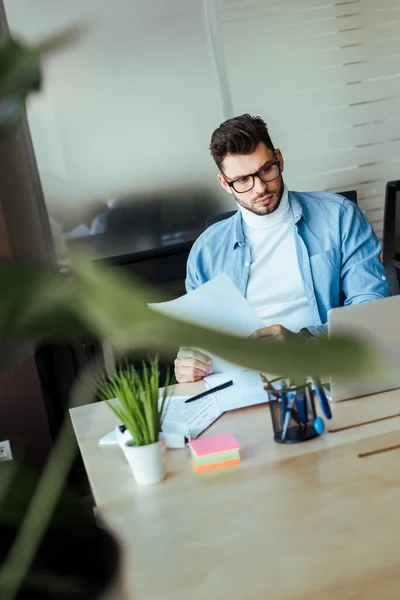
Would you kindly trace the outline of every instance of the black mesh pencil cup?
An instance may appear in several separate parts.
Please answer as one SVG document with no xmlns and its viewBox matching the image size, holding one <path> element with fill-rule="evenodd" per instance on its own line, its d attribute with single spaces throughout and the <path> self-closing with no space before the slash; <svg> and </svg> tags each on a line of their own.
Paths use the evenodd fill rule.
<svg viewBox="0 0 400 600">
<path fill-rule="evenodd" d="M 264 387 L 269 397 L 269 404 L 274 434 L 274 440 L 278 443 L 282 443 L 286 444 L 303 442 L 314 438 L 319 435 L 314 426 L 317 417 L 314 400 L 310 384 L 306 384 L 298 386 L 291 386 L 281 378 L 264 384 Z M 279 382 L 284 382 L 280 387 Z"/>
</svg>

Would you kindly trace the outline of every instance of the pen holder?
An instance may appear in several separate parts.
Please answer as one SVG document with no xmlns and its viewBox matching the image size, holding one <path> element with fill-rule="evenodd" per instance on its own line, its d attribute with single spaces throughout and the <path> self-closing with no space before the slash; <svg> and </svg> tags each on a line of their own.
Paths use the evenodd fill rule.
<svg viewBox="0 0 400 600">
<path fill-rule="evenodd" d="M 280 378 L 263 385 L 269 396 L 269 404 L 274 434 L 274 440 L 278 443 L 300 443 L 314 438 L 319 435 L 314 426 L 315 420 L 317 417 L 314 400 L 310 384 L 306 384 L 299 386 L 291 386 L 285 383 L 281 389 L 277 389 L 271 384 L 284 381 Z"/>
</svg>

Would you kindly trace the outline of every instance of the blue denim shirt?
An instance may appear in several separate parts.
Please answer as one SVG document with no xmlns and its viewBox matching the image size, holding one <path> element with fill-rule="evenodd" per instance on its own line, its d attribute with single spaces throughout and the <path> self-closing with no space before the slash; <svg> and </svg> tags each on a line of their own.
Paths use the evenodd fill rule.
<svg viewBox="0 0 400 600">
<path fill-rule="evenodd" d="M 381 246 L 368 220 L 357 205 L 341 196 L 325 192 L 311 192 L 307 193 L 289 192 L 289 200 L 294 220 L 297 257 L 304 289 L 313 315 L 313 321 L 308 328 L 312 333 L 326 332 L 327 315 L 330 309 L 344 305 L 357 304 L 390 296 L 385 270 L 380 260 Z M 219 274 L 226 273 L 245 296 L 249 278 L 251 263 L 250 250 L 245 241 L 240 210 L 235 215 L 208 228 L 195 242 L 190 253 L 187 265 L 186 290 L 193 290 Z"/>
</svg>

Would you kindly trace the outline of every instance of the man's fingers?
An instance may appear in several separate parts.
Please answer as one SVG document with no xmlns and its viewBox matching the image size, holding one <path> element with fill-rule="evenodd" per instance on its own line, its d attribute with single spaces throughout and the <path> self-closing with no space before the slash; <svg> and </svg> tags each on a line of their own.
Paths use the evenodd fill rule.
<svg viewBox="0 0 400 600">
<path fill-rule="evenodd" d="M 196 349 L 186 348 L 181 348 L 179 352 L 179 357 L 175 359 L 174 365 L 175 367 L 175 374 L 176 380 L 180 383 L 192 382 L 201 380 L 212 372 L 212 361 L 210 357 Z"/>
<path fill-rule="evenodd" d="M 178 370 L 178 371 L 180 375 L 187 377 L 189 377 L 204 378 L 208 373 L 200 369 L 189 367 L 183 367 Z"/>
<path fill-rule="evenodd" d="M 176 370 L 188 372 L 190 370 L 195 370 L 200 371 L 206 375 L 210 374 L 212 371 L 212 365 L 206 365 L 198 360 L 192 359 L 183 359 L 177 358 L 179 359 L 175 359 L 175 366 Z"/>
<path fill-rule="evenodd" d="M 282 327 L 278 325 L 274 325 L 262 328 L 261 328 L 257 330 L 251 334 L 250 338 L 255 339 L 257 339 L 265 337 L 271 337 L 279 335 L 283 334 L 282 333 Z"/>
<path fill-rule="evenodd" d="M 179 358 L 182 359 L 193 359 L 197 360 L 206 365 L 211 365 L 212 363 L 212 359 L 205 354 L 201 352 L 198 350 L 187 348 L 181 348 L 179 352 Z"/>
<path fill-rule="evenodd" d="M 199 381 L 209 374 L 202 370 L 191 367 L 178 366 L 175 370 L 175 375 L 178 383 L 186 383 L 190 382 Z"/>
<path fill-rule="evenodd" d="M 210 362 L 207 364 L 201 361 L 196 359 L 189 358 L 187 359 L 182 359 L 182 366 L 186 367 L 190 367 L 202 370 L 208 374 L 212 371 L 212 367 Z"/>
<path fill-rule="evenodd" d="M 212 365 L 210 364 L 206 365 L 198 360 L 193 358 L 177 358 L 174 363 L 175 367 L 175 374 L 176 378 L 179 383 L 197 381 L 202 379 L 208 375 L 212 372 Z"/>
<path fill-rule="evenodd" d="M 176 377 L 177 382 L 180 383 L 193 383 L 199 381 L 200 381 L 204 378 L 202 377 L 193 375 L 191 376 L 185 375 L 181 375 L 177 374 Z"/>
</svg>

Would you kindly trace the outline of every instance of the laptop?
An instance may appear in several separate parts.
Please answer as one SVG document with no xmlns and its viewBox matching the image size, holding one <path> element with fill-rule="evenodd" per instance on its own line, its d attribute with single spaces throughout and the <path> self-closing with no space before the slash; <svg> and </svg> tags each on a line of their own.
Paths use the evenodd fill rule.
<svg viewBox="0 0 400 600">
<path fill-rule="evenodd" d="M 346 334 L 354 334 L 369 341 L 382 353 L 383 358 L 388 361 L 388 365 L 394 367 L 390 378 L 377 380 L 370 379 L 364 380 L 342 380 L 333 376 L 331 380 L 331 401 L 340 401 L 400 388 L 400 295 L 387 298 L 346 307 L 342 307 L 330 310 L 328 314 L 328 327 L 329 335 Z"/>
</svg>

